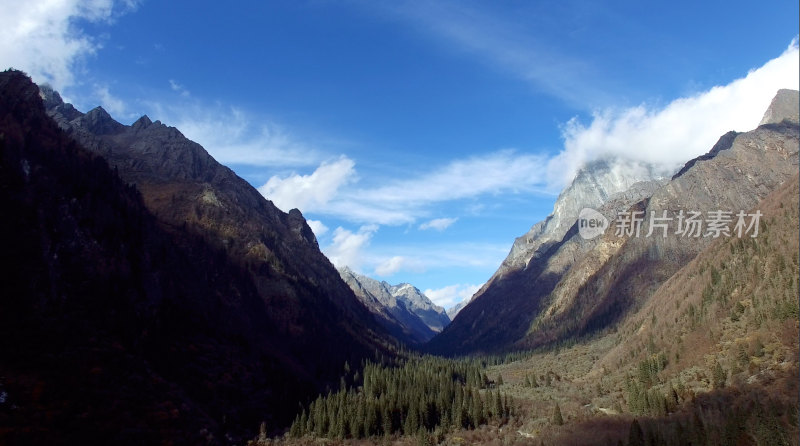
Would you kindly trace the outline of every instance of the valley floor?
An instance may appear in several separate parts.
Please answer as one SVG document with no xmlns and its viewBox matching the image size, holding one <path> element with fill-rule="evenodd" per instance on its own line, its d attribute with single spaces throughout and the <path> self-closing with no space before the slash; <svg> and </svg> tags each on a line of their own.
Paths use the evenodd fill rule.
<svg viewBox="0 0 800 446">
<path fill-rule="evenodd" d="M 488 380 L 480 391 L 482 395 L 507 394 L 513 408 L 509 416 L 494 418 L 473 429 L 444 427 L 405 437 L 393 436 L 336 440 L 308 437 L 265 440 L 261 443 L 287 444 L 496 445 L 523 444 L 546 445 L 748 445 L 759 446 L 798 445 L 798 389 L 800 358 L 798 311 L 798 230 L 800 223 L 797 198 L 800 190 L 797 176 L 760 204 L 766 216 L 758 238 L 720 239 L 665 282 L 645 304 L 614 329 L 590 339 L 572 340 L 548 351 L 498 358 L 468 359 L 490 365 L 482 369 Z"/>
</svg>

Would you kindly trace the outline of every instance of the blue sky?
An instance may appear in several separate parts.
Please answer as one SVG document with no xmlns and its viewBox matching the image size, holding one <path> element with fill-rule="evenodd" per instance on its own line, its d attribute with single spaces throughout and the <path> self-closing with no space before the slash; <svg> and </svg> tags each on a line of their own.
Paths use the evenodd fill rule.
<svg viewBox="0 0 800 446">
<path fill-rule="evenodd" d="M 497 268 L 515 239 L 551 212 L 555 197 L 583 162 L 603 156 L 627 157 L 661 164 L 666 171 L 707 150 L 724 131 L 753 129 L 777 88 L 798 88 L 798 2 L 780 1 L 762 5 L 745 2 L 706 2 L 468 1 L 450 2 L 308 1 L 254 2 L 67 0 L 33 0 L 20 9 L 17 1 L 0 0 L 0 62 L 29 72 L 37 82 L 49 82 L 82 111 L 101 105 L 122 123 L 130 123 L 143 114 L 179 128 L 286 211 L 297 206 L 311 222 L 324 252 L 335 262 L 391 283 L 410 282 L 447 308 L 476 290 Z"/>
</svg>

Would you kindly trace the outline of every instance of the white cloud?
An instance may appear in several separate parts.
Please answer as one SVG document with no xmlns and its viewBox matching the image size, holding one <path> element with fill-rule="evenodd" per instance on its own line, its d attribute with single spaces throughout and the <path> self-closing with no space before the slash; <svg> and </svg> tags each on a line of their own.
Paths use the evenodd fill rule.
<svg viewBox="0 0 800 446">
<path fill-rule="evenodd" d="M 274 176 L 258 189 L 266 198 L 272 200 L 276 206 L 285 211 L 294 208 L 300 209 L 303 213 L 312 212 L 327 204 L 336 194 L 340 187 L 352 181 L 355 175 L 354 162 L 347 157 L 341 157 L 333 162 L 324 162 L 312 173 L 308 175 L 293 174 L 285 178 Z"/>
<path fill-rule="evenodd" d="M 375 269 L 375 274 L 379 276 L 390 276 L 402 270 L 418 272 L 424 271 L 424 268 L 421 263 L 417 260 L 402 256 L 393 256 L 381 262 Z"/>
<path fill-rule="evenodd" d="M 372 188 L 343 187 L 337 194 L 325 196 L 327 201 L 316 207 L 315 211 L 357 222 L 393 225 L 411 223 L 428 214 L 432 205 L 444 202 L 481 196 L 487 194 L 526 192 L 535 193 L 540 191 L 546 158 L 539 155 L 520 153 L 510 150 L 506 150 L 454 161 L 436 170 L 408 179 L 389 181 L 385 185 Z M 420 228 L 441 230 L 453 223 L 456 219 L 438 219 L 425 224 Z M 354 171 L 348 175 L 348 186 L 356 175 Z M 301 196 L 293 203 L 302 203 Z"/>
<path fill-rule="evenodd" d="M 661 167 L 665 173 L 671 172 L 687 161 L 708 151 L 721 135 L 731 130 L 746 131 L 756 126 L 779 88 L 798 88 L 800 75 L 797 40 L 780 56 L 749 72 L 746 76 L 723 86 L 718 86 L 694 96 L 676 99 L 663 108 L 657 109 L 644 105 L 622 110 L 605 110 L 594 113 L 592 123 L 586 126 L 574 118 L 563 127 L 564 150 L 548 162 L 547 175 L 550 188 L 556 191 L 568 184 L 582 165 L 593 160 L 606 157 L 653 163 Z"/>
<path fill-rule="evenodd" d="M 385 203 L 389 205 L 407 207 L 417 205 L 423 205 L 478 196 L 484 194 L 507 192 L 535 191 L 540 183 L 540 176 L 544 173 L 545 157 L 540 155 L 521 153 L 511 150 L 503 150 L 483 155 L 454 161 L 435 171 L 409 179 L 396 181 L 385 186 L 361 191 L 357 197 L 376 204 Z"/>
<path fill-rule="evenodd" d="M 324 252 L 333 264 L 340 268 L 347 266 L 359 272 L 364 261 L 364 255 L 363 250 L 368 246 L 371 239 L 378 229 L 377 225 L 367 225 L 360 227 L 356 233 L 338 226 L 334 231 L 332 244 L 323 249 Z"/>
<path fill-rule="evenodd" d="M 466 299 L 470 299 L 480 288 L 483 285 L 467 284 L 456 284 L 437 289 L 426 289 L 423 294 L 425 294 L 435 304 L 448 309 L 452 307 Z"/>
<path fill-rule="evenodd" d="M 313 148 L 295 138 L 282 126 L 274 122 L 256 117 L 237 107 L 227 106 L 221 104 L 207 105 L 191 100 L 179 84 L 174 84 L 184 100 L 171 103 L 167 105 L 159 102 L 147 103 L 153 115 L 162 121 L 178 128 L 188 138 L 199 143 L 220 163 L 228 165 L 244 165 L 269 167 L 308 166 L 319 162 L 320 154 Z"/>
<path fill-rule="evenodd" d="M 424 223 L 419 226 L 419 230 L 426 230 L 433 229 L 438 231 L 442 231 L 446 229 L 458 220 L 458 218 L 437 218 Z"/>
<path fill-rule="evenodd" d="M 488 194 L 513 193 L 543 193 L 543 181 L 547 157 L 540 155 L 521 153 L 511 150 L 504 150 L 453 161 L 438 169 L 412 178 L 386 181 L 384 185 L 376 187 L 354 187 L 358 180 L 354 161 L 342 156 L 337 162 L 323 162 L 313 173 L 306 175 L 294 174 L 284 177 L 274 176 L 259 189 L 264 196 L 276 203 L 279 208 L 286 210 L 296 207 L 305 213 L 311 212 L 333 216 L 354 222 L 393 225 L 412 223 L 428 214 L 432 205 L 444 202 L 477 197 Z M 455 222 L 455 218 L 435 219 L 423 225 L 419 228 L 442 230 Z"/>
<path fill-rule="evenodd" d="M 309 226 L 312 230 L 317 238 L 328 232 L 329 228 L 320 221 L 316 220 L 307 219 L 306 221 Z"/>
<path fill-rule="evenodd" d="M 26 71 L 38 83 L 50 83 L 56 90 L 61 90 L 75 82 L 75 72 L 81 59 L 96 52 L 100 46 L 98 40 L 84 34 L 75 24 L 76 18 L 94 22 L 110 22 L 115 16 L 116 12 L 129 10 L 136 6 L 136 2 L 131 1 L 117 2 L 110 0 L 30 0 L 23 3 L 13 0 L 0 0 L 0 50 L 0 59 L 6 67 L 12 67 Z"/>
</svg>

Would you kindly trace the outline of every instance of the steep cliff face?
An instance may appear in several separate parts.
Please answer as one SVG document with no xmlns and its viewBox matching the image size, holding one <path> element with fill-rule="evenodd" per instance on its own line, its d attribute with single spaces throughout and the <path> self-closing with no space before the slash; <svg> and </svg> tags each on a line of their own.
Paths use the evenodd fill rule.
<svg viewBox="0 0 800 446">
<path fill-rule="evenodd" d="M 559 194 L 552 213 L 544 220 L 536 224 L 524 235 L 516 239 L 509 254 L 495 275 L 500 275 L 524 268 L 534 258 L 542 257 L 553 245 L 561 241 L 578 217 L 582 208 L 598 208 L 621 194 L 642 196 L 662 179 L 654 166 L 637 162 L 628 162 L 616 159 L 605 159 L 592 162 L 579 171 L 572 183 Z M 636 185 L 637 190 L 631 190 Z"/>
<path fill-rule="evenodd" d="M 442 307 L 436 306 L 423 294 L 416 288 L 409 284 L 391 285 L 354 272 L 346 267 L 338 271 L 343 279 L 361 300 L 379 319 L 388 330 L 397 337 L 409 343 L 414 344 L 422 343 L 427 341 L 449 324 L 450 320 Z"/>
<path fill-rule="evenodd" d="M 792 122 L 798 122 L 800 119 L 800 102 L 795 90 L 781 89 L 772 100 L 759 125 L 772 124 L 779 124 L 785 120 Z"/>
<path fill-rule="evenodd" d="M 680 210 L 706 213 L 718 210 L 736 212 L 749 209 L 798 170 L 798 126 L 795 118 L 783 116 L 778 108 L 767 113 L 780 124 L 766 124 L 750 132 L 725 134 L 709 153 L 689 162 L 671 181 L 637 183 L 626 191 L 608 200 L 597 209 L 612 223 L 601 237 L 589 240 L 581 238 L 575 220 L 563 237 L 555 242 L 534 236 L 527 239 L 537 246 L 526 252 L 518 239 L 508 260 L 447 329 L 429 343 L 432 350 L 447 353 L 532 347 L 601 330 L 613 324 L 648 298 L 656 288 L 709 243 L 710 237 L 648 236 L 649 222 L 643 221 L 640 236 L 616 236 L 616 219 L 619 212 L 640 212 L 645 216 L 661 216 L 665 210 L 674 218 Z M 783 104 L 793 99 L 784 97 L 798 92 L 781 91 L 773 104 Z M 549 221 L 533 227 L 545 235 Z M 529 254 L 531 259 L 521 266 Z"/>
</svg>

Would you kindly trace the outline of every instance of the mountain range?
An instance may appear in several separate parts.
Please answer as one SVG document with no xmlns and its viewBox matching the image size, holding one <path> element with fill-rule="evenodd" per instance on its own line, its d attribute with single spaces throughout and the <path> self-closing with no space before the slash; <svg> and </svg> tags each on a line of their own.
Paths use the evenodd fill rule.
<svg viewBox="0 0 800 446">
<path fill-rule="evenodd" d="M 121 444 L 234 441 L 249 435 L 262 420 L 272 429 L 285 427 L 299 403 L 337 385 L 344 366 L 395 351 L 397 343 L 360 302 L 319 249 L 315 237 L 298 210 L 284 213 L 179 131 L 144 116 L 130 126 L 119 124 L 99 107 L 85 114 L 64 103 L 54 90 L 34 85 L 22 72 L 7 71 L 0 74 L 0 142 L 2 146 L 0 201 L 5 209 L 1 235 L 6 261 L 0 286 L 0 374 L 3 397 L 0 425 L 17 427 L 0 442 L 8 444 L 71 444 L 82 442 Z"/>
<path fill-rule="evenodd" d="M 358 374 L 365 364 L 395 365 L 414 348 L 446 357 L 545 350 L 560 362 L 557 349 L 578 343 L 594 359 L 583 375 L 551 387 L 596 384 L 598 403 L 627 402 L 632 413 L 654 415 L 651 391 L 668 392 L 673 380 L 686 385 L 680 396 L 697 418 L 728 413 L 693 397 L 711 381 L 702 372 L 710 369 L 715 383 L 740 380 L 738 389 L 777 388 L 797 370 L 787 358 L 797 349 L 787 334 L 796 334 L 798 152 L 800 148 L 799 92 L 780 89 L 756 130 L 725 133 L 708 152 L 667 173 L 659 166 L 613 158 L 597 160 L 584 166 L 557 199 L 552 214 L 514 241 L 507 257 L 478 293 L 447 314 L 410 283 L 391 285 L 333 265 L 322 252 L 301 211 L 282 212 L 245 181 L 175 129 L 144 115 L 129 126 L 117 122 L 100 106 L 84 114 L 65 102 L 53 88 L 35 85 L 25 74 L 11 70 L 0 73 L 0 203 L 6 211 L 0 221 L 0 240 L 6 260 L 0 282 L 0 444 L 240 444 L 253 437 L 255 427 L 264 422 L 264 432 L 281 433 L 314 397 L 339 391 L 354 399 L 368 377 Z M 517 361 L 504 381 L 474 370 L 470 379 L 486 389 L 523 384 Z M 586 210 L 608 223 L 590 237 L 583 232 Z M 564 414 L 585 421 L 585 402 L 564 401 Z M 540 397 L 519 412 L 541 427 Z M 634 358 L 646 364 L 637 385 L 629 362 Z M 752 402 L 735 391 L 724 397 L 741 402 L 743 414 Z M 767 402 L 789 414 L 783 396 Z M 692 214 L 702 227 L 696 234 L 687 223 Z M 558 374 L 541 371 L 539 378 L 548 384 Z M 772 332 L 765 321 L 779 321 L 782 325 Z M 639 230 L 627 224 L 640 215 Z M 722 362 L 731 374 L 717 373 Z"/>
<path fill-rule="evenodd" d="M 690 161 L 669 179 L 652 174 L 657 170 L 645 165 L 619 169 L 616 160 L 604 160 L 586 166 L 557 200 L 552 214 L 515 241 L 507 258 L 496 272 L 445 330 L 428 344 L 429 351 L 442 354 L 464 354 L 533 348 L 593 334 L 608 329 L 647 301 L 659 286 L 712 242 L 713 237 L 647 237 L 650 216 L 670 215 L 674 226 L 679 211 L 731 212 L 730 216 L 752 207 L 798 171 L 797 91 L 780 89 L 757 129 L 744 133 L 728 132 L 708 153 Z M 601 237 L 588 240 L 580 236 L 577 219 L 582 208 L 594 208 L 612 222 Z M 615 235 L 618 214 L 632 212 L 648 217 L 642 223 L 641 236 Z"/>
<path fill-rule="evenodd" d="M 354 272 L 347 267 L 343 267 L 339 272 L 343 279 L 360 299 L 379 319 L 389 331 L 402 341 L 412 344 L 420 344 L 429 340 L 450 323 L 450 319 L 443 308 L 435 305 L 417 288 L 407 283 L 391 285 Z"/>
</svg>

